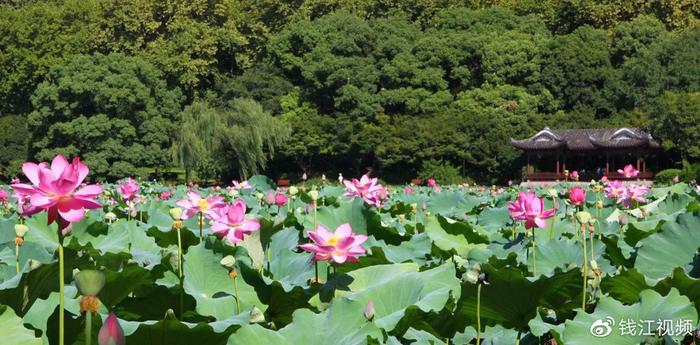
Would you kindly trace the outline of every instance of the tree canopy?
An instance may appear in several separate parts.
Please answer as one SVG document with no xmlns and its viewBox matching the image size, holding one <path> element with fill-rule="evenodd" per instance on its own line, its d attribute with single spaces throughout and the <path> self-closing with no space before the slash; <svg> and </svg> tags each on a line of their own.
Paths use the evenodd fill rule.
<svg viewBox="0 0 700 345">
<path fill-rule="evenodd" d="M 56 0 L 0 3 L 0 132 L 14 126 L 27 128 L 29 140 L 22 142 L 17 131 L 8 136 L 7 155 L 0 153 L 0 163 L 11 165 L 8 156 L 39 160 L 58 152 L 84 156 L 102 179 L 177 167 L 214 178 L 242 177 L 257 172 L 280 176 L 302 172 L 358 174 L 369 168 L 390 180 L 401 181 L 417 176 L 427 159 L 458 170 L 461 175 L 487 183 L 518 176 L 519 153 L 510 146 L 509 137 L 527 137 L 545 125 L 555 128 L 641 126 L 652 130 L 681 159 L 697 160 L 690 135 L 681 140 L 678 128 L 693 106 L 688 103 L 700 89 L 700 9 L 689 2 L 620 2 L 578 1 L 364 0 L 360 1 L 310 0 L 289 2 L 214 0 L 178 1 Z"/>
</svg>

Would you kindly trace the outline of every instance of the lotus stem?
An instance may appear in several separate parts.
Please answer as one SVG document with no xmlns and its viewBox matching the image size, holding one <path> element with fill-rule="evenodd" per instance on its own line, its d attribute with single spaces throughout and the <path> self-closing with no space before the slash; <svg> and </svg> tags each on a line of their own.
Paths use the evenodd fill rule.
<svg viewBox="0 0 700 345">
<path fill-rule="evenodd" d="M 87 345 L 91 345 L 92 336 L 91 334 L 92 312 L 88 309 L 85 314 L 85 344 Z"/>
<path fill-rule="evenodd" d="M 512 240 L 515 241 L 516 237 L 516 228 L 517 224 L 515 223 L 514 222 L 512 229 Z"/>
<path fill-rule="evenodd" d="M 233 277 L 234 285 L 234 289 L 236 304 L 236 308 L 237 314 L 240 314 L 240 304 L 238 288 L 237 280 L 237 276 L 235 276 Z"/>
<path fill-rule="evenodd" d="M 19 252 L 19 244 L 17 241 L 15 246 L 16 262 L 16 272 L 18 275 L 20 271 Z"/>
<path fill-rule="evenodd" d="M 59 257 L 59 345 L 64 345 L 64 326 L 65 322 L 64 313 L 65 304 L 64 291 L 64 254 L 62 242 L 62 235 L 59 233 L 58 253 Z"/>
<path fill-rule="evenodd" d="M 521 331 L 518 331 L 516 338 L 516 345 L 519 345 L 520 343 Z"/>
<path fill-rule="evenodd" d="M 536 251 L 535 228 L 533 228 L 532 231 L 532 242 L 533 262 L 533 276 L 535 276 L 537 275 L 536 266 Z"/>
<path fill-rule="evenodd" d="M 586 240 L 586 236 L 585 231 L 586 233 L 585 225 L 581 223 L 581 230 L 583 242 L 583 274 L 582 297 L 582 308 L 585 312 L 586 301 L 587 275 L 587 264 L 588 258 L 587 260 Z"/>
<path fill-rule="evenodd" d="M 590 259 L 593 260 L 595 259 L 594 250 L 594 245 L 595 233 L 593 232 L 590 234 Z M 595 231 L 595 228 L 592 230 Z"/>
<path fill-rule="evenodd" d="M 203 239 L 203 215 L 201 211 L 199 213 L 199 234 L 200 244 Z"/>
<path fill-rule="evenodd" d="M 554 239 L 554 226 L 557 214 L 556 216 L 556 213 L 557 209 L 556 205 L 557 201 L 556 198 L 553 198 L 554 204 L 555 202 L 554 209 L 555 211 L 550 224 L 550 228 L 549 239 L 552 240 Z"/>
<path fill-rule="evenodd" d="M 183 259 L 182 248 L 181 229 L 177 228 L 176 227 L 178 242 L 178 269 L 180 284 L 180 319 L 182 319 L 183 312 L 184 306 L 183 308 L 184 303 L 183 288 L 184 290 L 183 283 L 183 279 L 184 275 L 183 270 Z"/>
<path fill-rule="evenodd" d="M 480 311 L 481 292 L 481 288 L 482 284 L 478 282 L 477 289 L 477 308 L 476 312 L 477 320 L 477 328 L 476 345 L 480 345 L 481 324 Z"/>
</svg>

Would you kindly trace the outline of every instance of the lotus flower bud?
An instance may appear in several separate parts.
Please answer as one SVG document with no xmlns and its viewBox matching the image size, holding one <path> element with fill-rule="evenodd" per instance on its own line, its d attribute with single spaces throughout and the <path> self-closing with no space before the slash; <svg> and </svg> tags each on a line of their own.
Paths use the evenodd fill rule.
<svg viewBox="0 0 700 345">
<path fill-rule="evenodd" d="M 173 208 L 172 207 L 169 211 L 170 215 L 173 219 L 174 220 L 180 220 L 183 212 L 181 208 L 177 207 Z"/>
<path fill-rule="evenodd" d="M 308 193 L 308 194 L 310 198 L 314 201 L 318 200 L 319 194 L 320 193 L 316 190 L 313 190 Z"/>
<path fill-rule="evenodd" d="M 104 286 L 105 282 L 105 278 L 104 274 L 100 271 L 96 270 L 83 270 L 75 275 L 75 281 L 78 288 L 82 295 L 87 296 L 97 296 L 101 290 Z"/>
<path fill-rule="evenodd" d="M 99 332 L 98 337 L 98 345 L 125 345 L 125 338 L 123 330 L 118 321 L 114 313 L 110 312 L 109 316 L 106 319 Z"/>
<path fill-rule="evenodd" d="M 586 224 L 590 221 L 592 217 L 591 214 L 585 211 L 578 211 L 580 212 L 576 212 L 575 216 L 578 221 L 582 224 Z"/>
<path fill-rule="evenodd" d="M 253 323 L 260 323 L 265 322 L 265 319 L 264 314 L 259 308 L 255 307 L 254 306 L 250 313 L 250 322 Z"/>
<path fill-rule="evenodd" d="M 228 255 L 221 259 L 220 264 L 225 267 L 228 268 L 233 268 L 235 265 L 236 261 L 235 257 L 231 255 Z"/>
<path fill-rule="evenodd" d="M 619 222 L 622 226 L 623 225 L 627 224 L 628 218 L 627 214 L 623 212 L 620 216 L 619 218 Z"/>
<path fill-rule="evenodd" d="M 23 238 L 28 231 L 29 231 L 29 227 L 27 225 L 23 224 L 16 224 L 14 227 L 16 236 L 22 238 Z"/>
<path fill-rule="evenodd" d="M 112 212 L 109 212 L 105 214 L 104 218 L 110 222 L 110 223 L 115 221 L 117 218 L 116 214 Z"/>
<path fill-rule="evenodd" d="M 298 194 L 299 190 L 296 186 L 291 186 L 288 191 L 290 195 L 294 195 Z"/>
<path fill-rule="evenodd" d="M 372 301 L 370 300 L 369 300 L 366 305 L 365 309 L 364 310 L 364 315 L 367 320 L 370 321 L 374 318 L 375 313 L 375 309 Z"/>
<path fill-rule="evenodd" d="M 595 203 L 595 207 L 598 209 L 602 209 L 603 208 L 603 204 L 601 200 L 597 200 Z"/>
</svg>

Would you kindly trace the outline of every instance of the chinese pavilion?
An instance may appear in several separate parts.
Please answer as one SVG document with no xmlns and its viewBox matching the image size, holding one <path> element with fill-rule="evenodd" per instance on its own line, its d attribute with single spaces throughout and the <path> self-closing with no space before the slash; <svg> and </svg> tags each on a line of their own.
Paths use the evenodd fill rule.
<svg viewBox="0 0 700 345">
<path fill-rule="evenodd" d="M 660 146 L 649 133 L 637 128 L 589 129 L 577 129 L 555 130 L 546 127 L 528 139 L 519 140 L 511 139 L 512 145 L 525 152 L 527 164 L 523 173 L 523 181 L 553 181 L 565 179 L 565 171 L 577 171 L 582 181 L 587 181 L 605 176 L 611 179 L 626 179 L 616 171 L 628 164 L 633 164 L 640 173 L 635 179 L 652 179 L 655 175 L 649 170 L 648 157 L 657 155 L 660 151 Z"/>
</svg>

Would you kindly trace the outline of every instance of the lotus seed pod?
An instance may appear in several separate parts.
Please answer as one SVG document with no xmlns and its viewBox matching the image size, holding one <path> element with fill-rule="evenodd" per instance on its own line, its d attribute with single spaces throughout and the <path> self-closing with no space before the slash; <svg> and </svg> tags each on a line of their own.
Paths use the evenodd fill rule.
<svg viewBox="0 0 700 345">
<path fill-rule="evenodd" d="M 290 195 L 294 195 L 298 194 L 299 190 L 296 186 L 291 186 L 288 191 Z"/>
<path fill-rule="evenodd" d="M 234 198 L 238 196 L 239 195 L 239 191 L 236 189 L 231 189 L 228 194 L 232 197 L 234 197 Z"/>
<path fill-rule="evenodd" d="M 228 255 L 226 256 L 220 260 L 220 264 L 225 267 L 229 268 L 233 268 L 236 262 L 236 261 L 235 257 L 231 255 Z"/>
<path fill-rule="evenodd" d="M 552 188 L 547 191 L 548 196 L 553 197 L 551 198 L 556 198 L 558 195 L 558 191 L 555 189 Z"/>
<path fill-rule="evenodd" d="M 13 227 L 15 228 L 15 233 L 17 237 L 23 238 L 25 234 L 29 231 L 29 227 L 27 225 L 23 224 L 17 224 Z"/>
<path fill-rule="evenodd" d="M 591 214 L 585 211 L 578 211 L 580 212 L 576 212 L 575 216 L 578 221 L 582 224 L 586 224 L 590 221 L 592 217 Z"/>
<path fill-rule="evenodd" d="M 100 271 L 96 270 L 83 270 L 76 274 L 75 277 L 76 284 L 82 295 L 91 296 L 97 296 L 101 290 L 104 286 L 105 282 L 105 278 L 104 274 Z"/>
<path fill-rule="evenodd" d="M 180 220 L 183 212 L 181 208 L 177 207 L 173 208 L 172 207 L 169 211 L 171 217 L 175 220 Z"/>
<path fill-rule="evenodd" d="M 313 190 L 308 193 L 308 194 L 311 199 L 315 201 L 318 200 L 319 194 L 320 193 L 316 190 Z"/>
<path fill-rule="evenodd" d="M 478 282 L 479 278 L 479 272 L 476 270 L 468 270 L 463 277 L 465 281 L 472 283 L 472 284 L 476 284 Z"/>
<path fill-rule="evenodd" d="M 253 323 L 260 323 L 265 322 L 265 319 L 264 314 L 259 308 L 255 307 L 254 306 L 250 313 L 250 322 Z"/>
<path fill-rule="evenodd" d="M 104 218 L 110 222 L 114 222 L 117 218 L 116 214 L 112 212 L 109 212 L 105 214 Z"/>
<path fill-rule="evenodd" d="M 598 199 L 595 203 L 595 207 L 598 209 L 602 209 L 603 207 L 603 202 L 599 200 Z"/>
<path fill-rule="evenodd" d="M 260 192 L 256 193 L 256 196 L 258 200 L 262 200 L 264 198 L 264 194 Z"/>
</svg>

